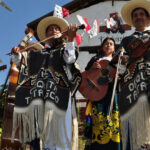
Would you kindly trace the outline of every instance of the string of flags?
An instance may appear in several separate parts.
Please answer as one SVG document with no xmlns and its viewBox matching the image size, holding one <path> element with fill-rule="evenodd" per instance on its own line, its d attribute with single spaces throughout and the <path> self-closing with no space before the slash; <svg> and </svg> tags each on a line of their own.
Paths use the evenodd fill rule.
<svg viewBox="0 0 150 150">
<path fill-rule="evenodd" d="M 105 18 L 106 26 L 109 30 L 110 29 L 116 24 L 116 21 L 111 17 L 106 19 Z"/>
<path fill-rule="evenodd" d="M 75 38 L 77 45 L 79 45 L 83 43 L 82 36 L 82 34 L 77 34 Z"/>
<path fill-rule="evenodd" d="M 93 26 L 88 32 L 89 37 L 91 38 L 95 36 L 97 36 L 97 34 L 99 31 L 99 20 L 95 19 L 93 23 Z"/>
<path fill-rule="evenodd" d="M 115 25 L 117 25 L 118 22 L 122 23 L 122 20 L 119 16 L 118 12 L 114 12 L 116 13 L 112 13 L 112 14 L 109 18 L 105 19 L 104 19 L 106 26 L 108 29 L 112 29 Z"/>
<path fill-rule="evenodd" d="M 87 34 L 89 38 L 90 39 L 96 36 L 97 36 L 97 35 L 99 31 L 99 20 L 97 19 L 94 20 L 92 28 L 88 22 L 88 18 L 80 16 L 81 15 L 78 15 L 76 16 L 80 24 L 84 24 L 85 26 L 84 32 L 87 33 Z M 53 16 L 58 16 L 56 17 L 65 18 L 63 17 L 69 18 L 69 10 L 58 5 L 55 5 Z M 106 19 L 105 18 L 105 23 L 107 28 L 110 29 L 116 24 L 116 20 L 114 20 L 114 17 L 110 17 Z M 83 43 L 83 39 L 82 38 L 84 34 L 84 33 L 80 34 L 76 34 L 78 35 L 75 37 L 76 42 L 78 46 Z M 115 16 L 119 15 L 118 14 L 117 12 Z"/>
<path fill-rule="evenodd" d="M 80 24 L 84 24 L 85 26 L 85 31 L 88 35 L 88 36 L 90 39 L 96 36 L 97 36 L 97 34 L 99 31 L 99 23 L 98 19 L 95 19 L 93 23 L 93 26 L 91 27 L 88 22 L 88 18 L 83 17 L 79 15 L 77 15 L 77 18 L 80 23 Z M 78 34 L 78 39 L 79 37 L 77 44 L 78 45 L 82 44 L 82 40 L 83 42 L 82 37 L 84 34 L 80 34 L 79 36 Z M 79 44 L 79 39 L 81 39 L 80 42 Z"/>
</svg>

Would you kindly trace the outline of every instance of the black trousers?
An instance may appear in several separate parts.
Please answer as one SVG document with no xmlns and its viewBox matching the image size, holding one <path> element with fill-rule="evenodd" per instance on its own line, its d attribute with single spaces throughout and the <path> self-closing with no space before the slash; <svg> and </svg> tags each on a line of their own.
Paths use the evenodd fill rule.
<svg viewBox="0 0 150 150">
<path fill-rule="evenodd" d="M 40 150 L 40 139 L 39 138 L 35 138 L 35 139 L 28 143 L 26 143 L 30 145 L 32 150 Z"/>
</svg>

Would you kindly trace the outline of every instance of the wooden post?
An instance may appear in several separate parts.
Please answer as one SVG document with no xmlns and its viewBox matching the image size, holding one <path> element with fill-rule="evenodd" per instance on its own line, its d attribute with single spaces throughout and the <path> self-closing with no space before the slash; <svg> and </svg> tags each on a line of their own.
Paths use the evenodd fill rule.
<svg viewBox="0 0 150 150">
<path fill-rule="evenodd" d="M 114 1 L 116 0 L 112 0 L 112 6 L 114 6 Z"/>
</svg>

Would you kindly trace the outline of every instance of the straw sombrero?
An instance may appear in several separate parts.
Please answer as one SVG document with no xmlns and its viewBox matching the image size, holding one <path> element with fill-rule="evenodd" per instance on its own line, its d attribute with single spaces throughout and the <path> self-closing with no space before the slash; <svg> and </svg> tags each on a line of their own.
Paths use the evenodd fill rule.
<svg viewBox="0 0 150 150">
<path fill-rule="evenodd" d="M 35 50 L 40 50 L 44 49 L 44 46 L 39 43 L 31 42 L 30 41 L 27 45 L 27 47 L 37 49 Z"/>
<path fill-rule="evenodd" d="M 58 25 L 60 27 L 61 31 L 62 32 L 66 30 L 67 30 L 67 29 L 69 25 L 67 21 L 65 19 L 54 16 L 50 16 L 48 17 L 47 17 L 41 20 L 38 25 L 37 28 L 37 34 L 40 40 L 44 40 L 46 37 L 45 33 L 48 26 L 54 24 Z"/>
<path fill-rule="evenodd" d="M 150 1 L 148 0 L 132 0 L 128 2 L 123 6 L 121 11 L 122 17 L 127 24 L 131 26 L 133 26 L 132 21 L 131 15 L 132 11 L 136 8 L 144 8 L 150 15 Z"/>
</svg>

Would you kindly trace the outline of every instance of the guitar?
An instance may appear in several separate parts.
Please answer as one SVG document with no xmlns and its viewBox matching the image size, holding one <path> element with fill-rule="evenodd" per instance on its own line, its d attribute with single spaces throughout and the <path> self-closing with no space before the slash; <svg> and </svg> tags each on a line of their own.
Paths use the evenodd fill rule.
<svg viewBox="0 0 150 150">
<path fill-rule="evenodd" d="M 101 60 L 99 63 L 103 69 L 92 68 L 86 71 L 85 71 L 81 74 L 82 76 L 82 80 L 81 84 L 79 88 L 80 93 L 86 98 L 92 101 L 98 101 L 102 99 L 106 94 L 108 90 L 109 78 L 109 77 L 113 78 L 115 76 L 116 70 L 116 69 L 109 66 L 109 62 L 111 61 L 105 60 Z"/>
<path fill-rule="evenodd" d="M 4 84 L 4 88 L 6 85 L 9 78 L 9 83 L 7 96 L 6 97 L 4 109 L 3 124 L 2 130 L 1 145 L 1 149 L 13 149 L 17 150 L 22 149 L 22 145 L 19 140 L 19 130 L 18 130 L 13 143 L 11 142 L 13 127 L 13 114 L 14 108 L 15 94 L 18 78 L 19 72 L 16 65 L 12 61 L 11 64 L 6 80 Z M 22 49 L 25 47 L 28 41 L 33 35 L 33 31 L 27 28 L 25 31 L 26 35 L 21 41 L 19 45 L 19 48 Z M 11 52 L 7 54 L 10 55 L 13 53 Z"/>
<path fill-rule="evenodd" d="M 150 47 L 150 39 L 146 38 L 147 39 L 137 39 L 129 44 L 128 43 L 128 48 L 131 49 L 131 58 L 138 59 L 146 54 L 148 50 Z"/>
</svg>

